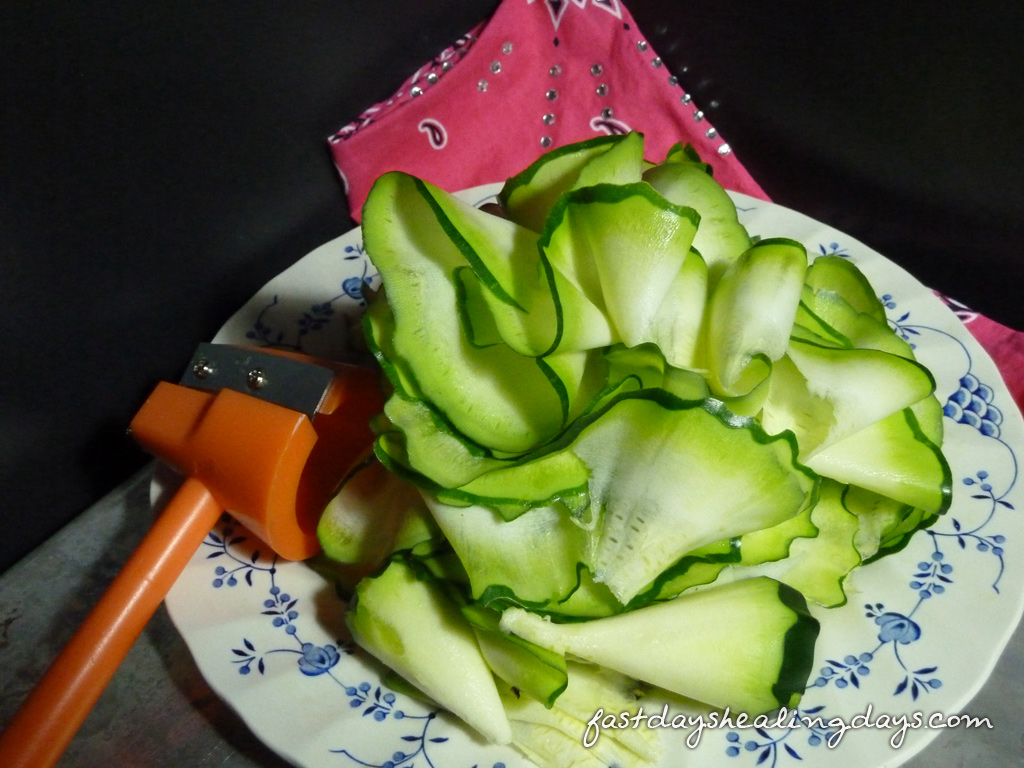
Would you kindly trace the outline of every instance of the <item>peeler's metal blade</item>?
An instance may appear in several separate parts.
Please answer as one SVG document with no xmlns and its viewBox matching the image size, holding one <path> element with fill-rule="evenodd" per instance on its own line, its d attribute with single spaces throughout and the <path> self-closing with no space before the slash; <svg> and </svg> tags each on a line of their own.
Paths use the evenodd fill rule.
<svg viewBox="0 0 1024 768">
<path fill-rule="evenodd" d="M 231 389 L 307 415 L 312 420 L 319 408 L 334 378 L 334 372 L 328 367 L 256 349 L 209 343 L 201 343 L 197 349 L 180 382 L 184 386 L 211 391 Z"/>
</svg>

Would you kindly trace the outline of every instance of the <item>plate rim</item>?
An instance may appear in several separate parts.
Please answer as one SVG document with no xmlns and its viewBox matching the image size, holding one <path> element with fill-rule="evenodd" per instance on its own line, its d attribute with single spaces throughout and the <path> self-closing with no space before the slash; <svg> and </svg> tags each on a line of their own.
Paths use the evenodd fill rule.
<svg viewBox="0 0 1024 768">
<path fill-rule="evenodd" d="M 998 379 L 999 394 L 1013 403 L 1001 374 L 989 355 L 951 310 L 914 276 L 897 264 L 863 243 L 833 227 L 794 210 L 773 202 L 730 191 L 730 195 L 738 205 L 761 207 L 799 217 L 813 227 L 842 235 L 845 241 L 894 269 L 902 279 L 911 281 L 916 291 L 930 295 L 932 309 L 941 307 L 951 328 L 957 328 L 959 341 L 966 343 L 976 360 L 982 360 L 987 372 L 994 371 Z M 177 608 L 179 595 L 172 589 L 167 602 L 172 621 L 194 656 L 204 676 L 220 698 L 234 708 L 257 736 L 271 749 L 299 765 L 308 765 L 300 755 L 292 755 L 261 727 L 255 727 L 234 694 L 213 683 L 200 660 L 204 655 L 199 638 Z M 361 228 L 357 227 L 320 246 L 274 277 L 225 323 L 214 338 L 216 342 L 240 342 L 238 318 L 251 309 L 253 302 L 270 287 L 289 279 L 318 252 L 325 253 L 361 244 Z M 973 684 L 959 692 L 952 710 L 959 711 L 973 699 L 988 680 L 1024 614 L 1024 587 L 1017 585 L 1016 603 L 1003 632 L 986 656 L 983 670 L 973 677 Z M 893 759 L 879 765 L 892 766 L 900 765 L 930 745 L 939 731 L 926 731 L 923 737 L 912 739 L 893 755 Z M 457 193 L 461 198 L 473 203 L 483 202 L 493 197 L 502 184 L 484 184 Z M 1009 420 L 1015 433 L 1014 446 L 1024 445 L 1024 421 L 1014 407 Z"/>
</svg>

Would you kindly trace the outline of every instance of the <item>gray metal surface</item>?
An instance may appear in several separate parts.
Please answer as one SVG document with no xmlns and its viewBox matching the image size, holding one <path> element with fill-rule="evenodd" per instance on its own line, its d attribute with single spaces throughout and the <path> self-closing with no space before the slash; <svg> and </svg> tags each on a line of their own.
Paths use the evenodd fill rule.
<svg viewBox="0 0 1024 768">
<path fill-rule="evenodd" d="M 220 766 L 224 768 L 282 768 L 289 765 L 257 740 L 239 718 L 205 683 L 163 608 L 147 626 L 59 764 L 65 768 L 93 768 L 97 766 L 147 768 L 188 768 L 192 766 Z M 72 633 L 149 528 L 153 515 L 149 507 L 149 470 L 136 475 L 0 577 L 0 722 L 7 723 L 21 701 Z M 989 681 L 963 712 L 992 721 L 993 730 L 944 730 L 928 748 L 905 764 L 909 768 L 1019 768 L 1024 762 L 1024 629 L 1018 628 Z"/>
<path fill-rule="evenodd" d="M 180 383 L 185 386 L 216 392 L 222 389 L 230 389 L 306 415 L 313 420 L 334 378 L 334 372 L 331 368 L 254 348 L 204 342 L 199 345 L 183 374 Z"/>
</svg>

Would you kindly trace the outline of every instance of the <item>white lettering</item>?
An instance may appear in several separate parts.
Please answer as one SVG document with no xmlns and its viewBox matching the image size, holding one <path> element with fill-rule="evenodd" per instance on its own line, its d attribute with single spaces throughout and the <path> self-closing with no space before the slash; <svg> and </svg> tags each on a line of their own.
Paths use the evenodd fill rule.
<svg viewBox="0 0 1024 768">
<path fill-rule="evenodd" d="M 604 730 L 635 729 L 644 724 L 651 729 L 670 728 L 676 730 L 690 728 L 685 744 L 692 749 L 698 746 L 706 730 L 726 729 L 737 730 L 755 728 L 764 730 L 786 728 L 792 730 L 801 727 L 820 732 L 829 731 L 825 743 L 830 750 L 839 745 L 848 731 L 861 729 L 894 730 L 889 742 L 894 749 L 899 749 L 904 744 L 908 731 L 924 728 L 939 729 L 959 727 L 992 729 L 993 725 L 987 717 L 980 718 L 965 714 L 947 716 L 940 712 L 931 713 L 927 718 L 922 711 L 898 715 L 880 714 L 875 718 L 871 705 L 848 720 L 836 716 L 826 720 L 820 715 L 801 715 L 798 710 L 791 711 L 784 707 L 778 710 L 773 721 L 769 714 L 761 714 L 752 719 L 744 712 L 733 715 L 728 707 L 721 711 L 697 715 L 673 714 L 666 703 L 659 712 L 645 714 L 642 706 L 636 711 L 608 712 L 599 708 L 586 724 L 581 743 L 586 748 L 594 747 Z"/>
</svg>

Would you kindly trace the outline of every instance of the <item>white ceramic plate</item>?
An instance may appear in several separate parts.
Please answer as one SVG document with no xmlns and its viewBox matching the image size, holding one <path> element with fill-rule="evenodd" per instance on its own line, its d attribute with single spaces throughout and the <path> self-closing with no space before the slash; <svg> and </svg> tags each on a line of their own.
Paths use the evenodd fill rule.
<svg viewBox="0 0 1024 768">
<path fill-rule="evenodd" d="M 755 765 L 853 767 L 896 766 L 924 747 L 940 730 L 914 726 L 945 723 L 964 708 L 989 674 L 1024 611 L 1024 558 L 1016 548 L 1024 536 L 1024 522 L 1013 510 L 1024 507 L 1019 462 L 1024 436 L 1020 417 L 992 362 L 955 315 L 931 292 L 898 267 L 851 238 L 793 211 L 737 194 L 742 221 L 753 235 L 790 237 L 804 243 L 811 254 L 833 253 L 856 261 L 882 295 L 891 324 L 936 376 L 938 397 L 946 404 L 946 453 L 953 470 L 953 507 L 933 529 L 918 534 L 904 551 L 856 572 L 849 583 L 849 602 L 844 608 L 817 612 L 822 624 L 815 668 L 801 706 L 798 727 L 705 729 L 695 750 L 684 743 L 694 730 L 662 728 L 672 765 L 736 768 Z M 384 687 L 379 667 L 348 641 L 342 621 L 343 606 L 329 585 L 303 564 L 275 562 L 266 548 L 226 517 L 206 540 L 166 599 L 171 615 L 212 687 L 239 712 L 258 737 L 288 760 L 308 768 L 388 767 L 492 768 L 529 765 L 515 750 L 484 746 L 456 722 Z M 280 345 L 338 359 L 347 354 L 350 322 L 363 311 L 362 287 L 377 283 L 356 229 L 316 250 L 267 285 L 227 323 L 215 341 Z M 488 199 L 498 188 L 488 185 L 463 194 L 474 203 Z M 835 749 L 827 744 L 839 728 L 833 719 L 860 726 L 843 732 Z M 904 733 L 899 749 L 890 743 Z"/>
</svg>

